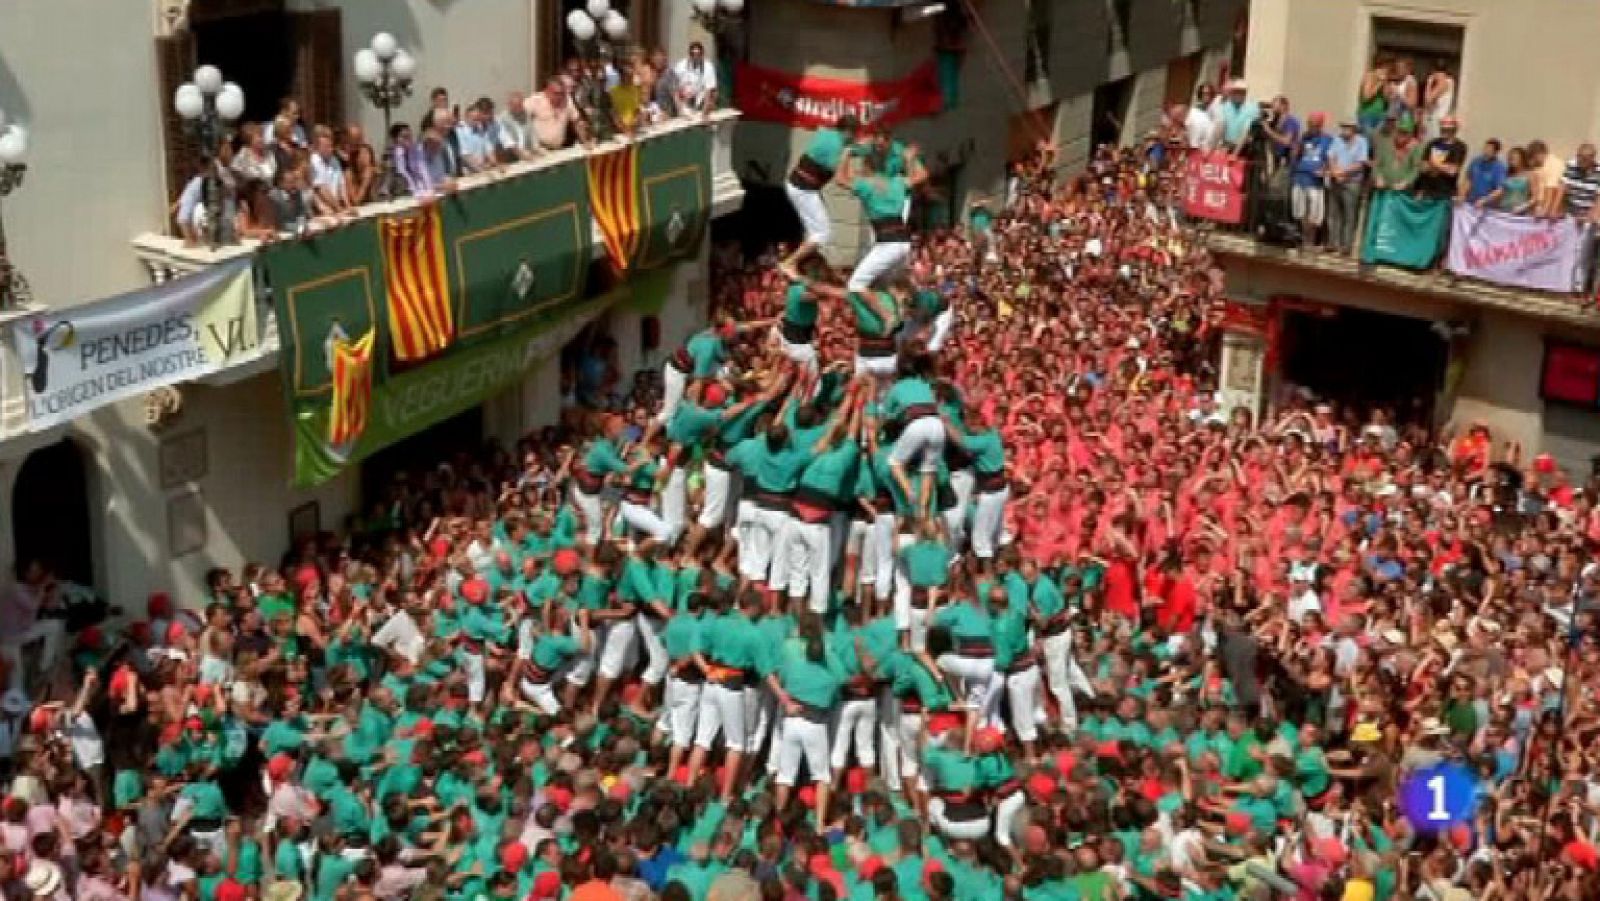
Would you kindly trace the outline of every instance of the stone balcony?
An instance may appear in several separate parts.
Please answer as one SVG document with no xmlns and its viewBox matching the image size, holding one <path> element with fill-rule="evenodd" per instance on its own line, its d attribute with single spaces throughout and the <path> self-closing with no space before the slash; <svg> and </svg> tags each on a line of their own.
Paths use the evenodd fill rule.
<svg viewBox="0 0 1600 901">
<path fill-rule="evenodd" d="M 219 263 L 255 253 L 262 243 L 251 239 L 214 249 L 204 246 L 188 245 L 180 237 L 159 233 L 143 233 L 132 239 L 132 246 L 136 255 L 149 271 L 153 282 L 159 283 L 176 276 L 198 271 Z M 732 163 L 732 141 L 739 114 L 737 110 L 725 109 L 714 112 L 707 119 L 684 118 L 666 122 L 633 139 L 642 142 L 687 128 L 708 127 L 714 130 L 711 166 L 712 219 L 737 210 L 742 203 L 744 192 Z M 467 192 L 509 177 L 616 149 L 623 144 L 618 140 L 587 147 L 577 146 L 550 153 L 535 160 L 513 164 L 489 173 L 466 176 L 458 180 L 458 192 Z M 418 206 L 414 199 L 404 198 L 400 200 L 370 204 L 360 209 L 359 217 L 375 217 L 408 210 Z M 596 223 L 594 230 L 596 258 L 605 253 L 602 236 Z"/>
<path fill-rule="evenodd" d="M 1508 287 L 1454 275 L 1448 271 L 1420 272 L 1384 265 L 1368 265 L 1338 254 L 1291 249 L 1261 242 L 1244 232 L 1213 230 L 1205 233 L 1205 244 L 1226 268 L 1229 257 L 1245 264 L 1292 268 L 1336 279 L 1363 282 L 1406 293 L 1423 295 L 1458 305 L 1515 314 L 1587 329 L 1600 329 L 1600 310 L 1584 297 Z"/>
</svg>

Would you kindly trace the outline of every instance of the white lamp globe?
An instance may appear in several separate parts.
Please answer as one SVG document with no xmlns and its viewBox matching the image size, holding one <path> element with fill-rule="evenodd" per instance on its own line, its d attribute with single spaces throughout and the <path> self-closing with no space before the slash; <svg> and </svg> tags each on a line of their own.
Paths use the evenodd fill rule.
<svg viewBox="0 0 1600 901">
<path fill-rule="evenodd" d="M 391 70 L 396 77 L 403 80 L 409 80 L 415 75 L 417 64 L 416 59 L 404 50 L 398 51 L 391 64 Z"/>
<path fill-rule="evenodd" d="M 229 82 L 224 85 L 216 100 L 217 111 L 224 120 L 231 121 L 238 119 L 244 112 L 245 106 L 245 99 L 243 91 L 237 84 Z"/>
<path fill-rule="evenodd" d="M 217 67 L 209 64 L 198 67 L 195 71 L 193 77 L 193 82 L 205 95 L 214 95 L 220 91 L 224 83 L 222 74 Z"/>
<path fill-rule="evenodd" d="M 195 119 L 203 114 L 205 102 L 203 93 L 199 87 L 192 83 L 187 83 L 176 89 L 174 97 L 174 108 L 184 119 Z"/>
<path fill-rule="evenodd" d="M 625 17 L 613 10 L 607 13 L 601 23 L 601 27 L 609 38 L 615 41 L 619 41 L 626 37 L 628 28 L 628 23 Z"/>
<path fill-rule="evenodd" d="M 609 0 L 587 0 L 586 9 L 589 16 L 597 22 L 603 21 L 607 14 L 611 9 Z"/>
<path fill-rule="evenodd" d="M 739 14 L 743 9 L 745 5 L 744 0 L 720 0 L 720 4 L 723 10 L 731 14 Z"/>
<path fill-rule="evenodd" d="M 369 48 L 362 48 L 354 54 L 354 71 L 359 82 L 363 84 L 370 84 L 378 80 L 380 76 L 382 65 L 376 53 Z"/>
<path fill-rule="evenodd" d="M 387 61 L 393 58 L 398 51 L 398 43 L 394 36 L 387 32 L 379 32 L 372 38 L 371 49 L 379 60 Z"/>
<path fill-rule="evenodd" d="M 699 13 L 703 15 L 710 15 L 714 13 L 717 7 L 717 0 L 692 0 L 692 7 Z"/>
<path fill-rule="evenodd" d="M 581 41 L 587 41 L 594 37 L 596 29 L 596 23 L 583 10 L 573 10 L 567 18 L 567 25 L 574 37 Z"/>
<path fill-rule="evenodd" d="M 22 163 L 27 153 L 27 133 L 21 126 L 12 126 L 0 134 L 0 162 L 10 166 Z"/>
</svg>

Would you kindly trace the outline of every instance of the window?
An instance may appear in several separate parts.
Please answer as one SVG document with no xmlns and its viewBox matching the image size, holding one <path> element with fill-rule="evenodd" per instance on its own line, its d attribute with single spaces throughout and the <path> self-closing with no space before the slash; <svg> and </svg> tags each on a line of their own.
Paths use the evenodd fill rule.
<svg viewBox="0 0 1600 901">
<path fill-rule="evenodd" d="M 566 18 L 572 11 L 584 9 L 587 4 L 586 0 L 539 0 L 542 22 L 539 62 L 544 77 L 558 72 L 564 60 L 577 56 L 580 48 L 566 27 Z M 646 52 L 660 45 L 661 36 L 660 21 L 661 0 L 610 0 L 610 7 L 626 17 L 629 23 L 629 32 L 623 53 L 639 50 Z"/>
<path fill-rule="evenodd" d="M 1391 90 L 1409 90 L 1413 81 L 1418 106 L 1425 105 L 1428 82 L 1435 72 L 1442 72 L 1454 79 L 1460 76 L 1464 31 L 1460 26 L 1404 19 L 1375 17 L 1372 22 L 1372 70 L 1387 66 Z M 1438 116 L 1453 114 L 1457 89 L 1453 85 L 1442 98 Z"/>
</svg>

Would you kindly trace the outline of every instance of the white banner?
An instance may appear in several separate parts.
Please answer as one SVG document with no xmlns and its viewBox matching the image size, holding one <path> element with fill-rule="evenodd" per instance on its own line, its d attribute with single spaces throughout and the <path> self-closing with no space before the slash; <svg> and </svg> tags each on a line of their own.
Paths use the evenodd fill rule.
<svg viewBox="0 0 1600 901">
<path fill-rule="evenodd" d="M 212 374 L 243 358 L 259 345 L 250 259 L 244 259 L 152 287 L 89 304 L 32 316 L 14 323 L 13 334 L 22 367 L 23 390 L 28 402 L 30 428 L 38 429 L 73 420 L 100 407 L 163 387 Z"/>
</svg>

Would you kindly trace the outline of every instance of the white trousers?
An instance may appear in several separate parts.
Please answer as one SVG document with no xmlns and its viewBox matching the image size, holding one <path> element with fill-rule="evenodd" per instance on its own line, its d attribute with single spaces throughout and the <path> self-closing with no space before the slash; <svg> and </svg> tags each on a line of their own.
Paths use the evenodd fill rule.
<svg viewBox="0 0 1600 901">
<path fill-rule="evenodd" d="M 524 698 L 534 704 L 546 715 L 555 716 L 561 711 L 561 704 L 558 696 L 552 686 L 554 681 L 545 683 L 535 683 L 523 678 L 519 683 L 519 689 Z"/>
<path fill-rule="evenodd" d="M 878 723 L 878 702 L 876 698 L 852 698 L 844 701 L 840 709 L 832 750 L 832 766 L 834 770 L 844 769 L 853 743 L 857 759 L 861 766 L 869 769 L 877 766 L 876 735 Z"/>
<path fill-rule="evenodd" d="M 1069 734 L 1077 730 L 1078 718 L 1074 697 L 1074 689 L 1092 697 L 1095 692 L 1091 682 L 1072 654 L 1072 632 L 1068 630 L 1057 635 L 1045 637 L 1042 642 L 1045 662 L 1045 675 L 1049 689 L 1059 707 L 1062 729 Z"/>
<path fill-rule="evenodd" d="M 662 406 L 655 419 L 658 425 L 664 426 L 671 418 L 684 396 L 689 379 L 687 374 L 681 371 L 670 361 L 663 365 L 663 395 Z"/>
<path fill-rule="evenodd" d="M 1014 841 L 1013 829 L 1016 818 L 1026 805 L 1026 794 L 1022 791 L 1016 791 L 1000 800 L 995 812 L 995 825 L 996 839 L 1001 846 L 1007 848 L 1013 847 Z"/>
<path fill-rule="evenodd" d="M 852 291 L 866 290 L 881 281 L 887 283 L 902 269 L 910 254 L 911 245 L 909 241 L 876 242 L 858 263 L 847 282 L 847 290 Z"/>
<path fill-rule="evenodd" d="M 1009 486 L 997 490 L 979 494 L 976 500 L 971 535 L 971 545 L 974 555 L 983 559 L 991 559 L 1002 542 L 1005 509 L 1009 496 Z"/>
<path fill-rule="evenodd" d="M 573 503 L 583 517 L 585 538 L 586 543 L 592 546 L 599 543 L 604 525 L 602 503 L 600 494 L 589 494 L 574 486 L 571 493 Z"/>
<path fill-rule="evenodd" d="M 742 751 L 746 742 L 745 719 L 745 704 L 742 691 L 729 688 L 719 684 L 709 682 L 704 685 L 700 694 L 698 714 L 695 733 L 695 745 L 707 750 L 712 749 L 719 730 L 723 736 L 725 746 L 731 750 Z"/>
<path fill-rule="evenodd" d="M 709 463 L 703 469 L 705 487 L 697 523 L 702 529 L 719 529 L 726 522 L 733 490 L 734 475 L 727 470 Z"/>
<path fill-rule="evenodd" d="M 42 641 L 37 666 L 41 673 L 52 673 L 59 658 L 65 635 L 64 620 L 46 618 L 37 620 L 25 631 L 17 635 L 8 635 L 0 640 L 0 656 L 6 660 L 10 674 L 10 688 L 23 688 L 26 683 L 26 673 L 24 673 L 22 649 L 35 640 Z"/>
<path fill-rule="evenodd" d="M 881 602 L 889 599 L 895 587 L 897 548 L 895 516 L 891 513 L 879 513 L 872 522 L 869 538 L 870 551 L 864 549 L 863 556 L 867 563 L 864 568 L 872 572 L 873 576 L 869 583 L 873 585 L 875 597 Z"/>
<path fill-rule="evenodd" d="M 662 709 L 656 728 L 667 735 L 673 747 L 682 749 L 690 747 L 693 743 L 702 687 L 702 683 L 688 682 L 675 676 L 667 679 Z"/>
<path fill-rule="evenodd" d="M 462 671 L 466 678 L 467 682 L 469 702 L 474 705 L 481 703 L 485 694 L 486 684 L 485 665 L 483 655 L 462 650 L 459 656 Z"/>
<path fill-rule="evenodd" d="M 873 376 L 879 379 L 892 379 L 897 370 L 897 356 L 893 354 L 882 356 L 867 357 L 857 354 L 854 361 L 854 374 L 858 376 Z"/>
<path fill-rule="evenodd" d="M 949 306 L 935 317 L 931 333 L 925 345 L 927 350 L 931 353 L 936 353 L 940 351 L 948 339 L 955 323 L 954 306 Z"/>
<path fill-rule="evenodd" d="M 783 550 L 782 561 L 775 555 L 773 566 L 775 574 L 781 563 L 784 569 L 784 579 L 779 580 L 775 577 L 770 586 L 775 590 L 786 590 L 791 599 L 808 598 L 810 609 L 819 614 L 826 614 L 829 605 L 831 584 L 833 530 L 830 522 L 811 523 L 789 515 L 785 523 L 787 534 L 779 543 Z"/>
<path fill-rule="evenodd" d="M 819 190 L 805 190 L 785 181 L 785 191 L 790 203 L 801 223 L 804 233 L 804 240 L 820 247 L 827 244 L 831 236 L 831 221 Z"/>
<path fill-rule="evenodd" d="M 884 702 L 880 706 L 880 733 L 883 743 L 882 772 L 885 783 L 891 790 L 898 791 L 905 787 L 917 788 L 920 770 L 921 736 L 924 716 L 920 713 L 908 713 L 901 709 L 897 699 L 886 693 Z"/>
<path fill-rule="evenodd" d="M 784 338 L 779 327 L 775 326 L 773 332 L 785 357 L 790 360 L 800 365 L 804 371 L 815 372 L 818 367 L 818 354 L 814 343 L 793 343 Z"/>
<path fill-rule="evenodd" d="M 636 658 L 638 646 L 642 646 L 647 660 L 642 679 L 646 685 L 660 684 L 669 666 L 669 658 L 660 637 L 660 627 L 655 618 L 646 614 L 640 613 L 631 618 L 617 621 L 613 624 L 601 654 L 598 670 L 601 677 L 614 680 L 620 677 Z"/>
<path fill-rule="evenodd" d="M 985 816 L 970 820 L 951 820 L 946 815 L 946 802 L 941 798 L 936 797 L 929 800 L 929 818 L 942 835 L 953 840 L 979 841 L 989 834 L 990 826 L 989 818 Z"/>
<path fill-rule="evenodd" d="M 665 519 L 650 507 L 625 501 L 620 506 L 621 519 L 629 528 L 645 534 L 662 543 L 669 543 L 674 533 Z"/>
<path fill-rule="evenodd" d="M 688 498 L 687 494 L 688 472 L 683 466 L 675 466 L 669 475 L 661 496 L 661 517 L 669 533 L 668 543 L 675 542 L 682 532 L 687 520 Z"/>
<path fill-rule="evenodd" d="M 813 722 L 801 716 L 786 716 L 782 723 L 777 760 L 776 784 L 782 786 L 793 786 L 796 782 L 800 764 L 803 758 L 812 782 L 830 782 L 828 730 L 826 724 Z"/>
<path fill-rule="evenodd" d="M 945 653 L 935 660 L 941 670 L 961 680 L 966 705 L 981 712 L 981 721 L 990 724 L 997 722 L 998 703 L 1005 684 L 1003 674 L 996 672 L 993 657 L 966 656 L 954 653 Z"/>
<path fill-rule="evenodd" d="M 738 551 L 741 575 L 752 581 L 766 582 L 769 578 L 774 558 L 775 547 L 788 517 L 786 513 L 766 508 L 752 502 L 750 519 L 741 539 Z"/>
<path fill-rule="evenodd" d="M 1038 736 L 1038 706 L 1041 678 L 1038 666 L 1032 665 L 1020 671 L 1005 675 L 1005 684 L 1013 728 L 1021 742 L 1034 742 Z"/>
<path fill-rule="evenodd" d="M 915 460 L 920 471 L 925 474 L 933 474 L 937 472 L 944 451 L 946 434 L 943 421 L 938 416 L 922 416 L 906 425 L 896 440 L 890 458 L 896 463 L 905 466 Z"/>
</svg>

